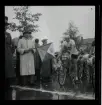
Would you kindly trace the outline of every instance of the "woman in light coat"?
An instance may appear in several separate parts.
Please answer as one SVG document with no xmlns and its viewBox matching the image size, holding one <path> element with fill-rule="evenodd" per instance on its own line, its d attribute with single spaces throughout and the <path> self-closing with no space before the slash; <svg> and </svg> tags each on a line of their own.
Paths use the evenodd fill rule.
<svg viewBox="0 0 102 105">
<path fill-rule="evenodd" d="M 30 84 L 34 84 L 34 78 L 35 72 L 34 57 L 34 49 L 32 48 L 35 48 L 34 43 L 32 40 L 31 36 L 31 32 L 27 32 L 29 31 L 23 33 L 23 38 L 19 40 L 18 44 L 17 49 L 20 54 L 20 74 L 22 78 L 23 85 L 26 85 L 26 79 L 29 80 Z"/>
</svg>

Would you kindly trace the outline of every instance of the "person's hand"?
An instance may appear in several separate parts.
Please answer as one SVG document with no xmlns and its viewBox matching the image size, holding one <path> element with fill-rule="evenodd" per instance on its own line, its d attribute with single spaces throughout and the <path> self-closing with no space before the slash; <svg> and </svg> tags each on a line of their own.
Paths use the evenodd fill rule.
<svg viewBox="0 0 102 105">
<path fill-rule="evenodd" d="M 35 50 L 32 48 L 30 48 L 29 51 L 32 51 L 30 52 L 35 53 Z"/>
<path fill-rule="evenodd" d="M 29 49 L 25 49 L 24 52 L 27 53 L 29 52 Z"/>
<path fill-rule="evenodd" d="M 33 48 L 28 48 L 30 49 L 25 49 L 24 52 L 27 53 L 33 50 L 31 49 Z"/>
</svg>

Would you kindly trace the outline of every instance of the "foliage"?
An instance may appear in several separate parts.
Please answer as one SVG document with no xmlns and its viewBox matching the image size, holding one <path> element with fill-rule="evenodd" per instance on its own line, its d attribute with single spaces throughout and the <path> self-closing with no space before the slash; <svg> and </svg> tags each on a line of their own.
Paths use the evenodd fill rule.
<svg viewBox="0 0 102 105">
<path fill-rule="evenodd" d="M 9 29 L 13 31 L 19 30 L 17 31 L 21 32 L 24 31 L 28 29 L 32 32 L 37 32 L 38 31 L 38 27 L 40 27 L 36 24 L 34 23 L 38 21 L 39 21 L 39 16 L 43 15 L 40 13 L 38 13 L 34 14 L 30 13 L 29 8 L 29 6 L 15 6 L 17 7 L 13 7 L 14 13 L 15 13 L 15 17 L 12 19 L 17 19 L 19 21 L 19 25 L 17 27 L 16 23 L 11 23 Z"/>
<path fill-rule="evenodd" d="M 65 35 L 69 35 L 71 39 L 75 40 L 76 36 L 79 31 L 77 27 L 76 27 L 72 21 L 70 22 L 69 23 L 69 27 L 64 34 Z"/>
</svg>

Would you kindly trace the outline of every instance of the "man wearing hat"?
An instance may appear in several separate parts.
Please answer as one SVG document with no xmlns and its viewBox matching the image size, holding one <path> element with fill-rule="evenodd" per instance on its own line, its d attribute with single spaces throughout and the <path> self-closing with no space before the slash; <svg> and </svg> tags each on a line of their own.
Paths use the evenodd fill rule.
<svg viewBox="0 0 102 105">
<path fill-rule="evenodd" d="M 9 25 L 8 21 L 8 17 L 6 15 L 5 18 L 5 83 L 6 87 L 5 85 L 6 91 L 5 89 L 6 95 L 5 94 L 6 97 L 4 98 L 8 99 L 12 97 L 8 95 L 12 94 L 9 92 L 11 92 L 10 89 L 11 91 L 10 86 L 15 78 L 15 72 L 12 64 L 13 58 L 12 60 L 13 56 L 14 50 L 12 42 L 12 39 L 10 33 L 7 32 L 8 26 Z"/>
<path fill-rule="evenodd" d="M 70 67 L 70 74 L 72 77 L 72 79 L 73 77 L 75 81 L 77 78 L 77 62 L 78 52 L 76 48 L 75 41 L 69 38 L 71 37 L 69 35 L 65 35 L 64 38 L 65 41 L 64 41 L 62 45 L 61 53 L 61 55 L 63 51 L 66 47 L 67 50 L 66 50 L 69 54 L 69 58 L 71 58 Z M 72 73 L 72 67 L 74 69 Z"/>
<path fill-rule="evenodd" d="M 48 40 L 47 36 L 44 36 L 41 40 L 43 45 L 46 45 L 47 44 L 47 40 Z"/>
<path fill-rule="evenodd" d="M 52 59 L 50 59 L 42 62 L 41 71 L 42 82 L 45 83 L 51 82 L 51 78 L 52 66 Z M 48 39 L 45 35 L 42 39 L 42 41 L 43 45 L 47 45 L 47 41 Z M 46 85 L 47 87 L 47 84 Z"/>
</svg>

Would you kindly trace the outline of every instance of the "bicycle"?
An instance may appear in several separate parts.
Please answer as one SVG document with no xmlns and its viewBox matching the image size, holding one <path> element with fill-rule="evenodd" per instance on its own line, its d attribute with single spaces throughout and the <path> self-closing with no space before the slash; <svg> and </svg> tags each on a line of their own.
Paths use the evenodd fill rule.
<svg viewBox="0 0 102 105">
<path fill-rule="evenodd" d="M 61 85 L 59 86 L 63 86 L 65 83 L 68 69 L 68 60 L 69 62 L 68 56 L 66 56 L 65 52 L 61 57 L 57 59 L 56 69 L 56 73 L 58 77 L 58 83 Z"/>
</svg>

